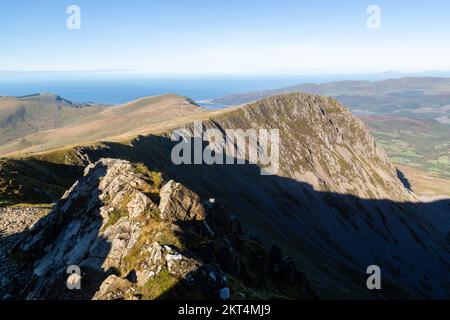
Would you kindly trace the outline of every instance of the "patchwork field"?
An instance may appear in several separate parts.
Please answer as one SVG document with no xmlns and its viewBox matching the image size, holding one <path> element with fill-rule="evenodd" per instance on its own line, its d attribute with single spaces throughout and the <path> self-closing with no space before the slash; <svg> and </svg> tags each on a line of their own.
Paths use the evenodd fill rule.
<svg viewBox="0 0 450 320">
<path fill-rule="evenodd" d="M 428 120 L 412 119 L 394 116 L 363 116 L 361 117 L 379 142 L 388 153 L 391 161 L 397 164 L 405 165 L 416 168 L 442 178 L 450 178 L 450 127 L 433 120 Z"/>
</svg>

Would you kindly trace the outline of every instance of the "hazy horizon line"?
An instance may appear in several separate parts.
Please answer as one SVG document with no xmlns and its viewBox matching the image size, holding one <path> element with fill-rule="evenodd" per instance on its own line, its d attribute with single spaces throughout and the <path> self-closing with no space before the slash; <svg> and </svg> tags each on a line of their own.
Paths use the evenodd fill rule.
<svg viewBox="0 0 450 320">
<path fill-rule="evenodd" d="M 94 69 L 92 70 L 0 70 L 0 74 L 15 74 L 19 75 L 30 74 L 38 75 L 51 74 L 56 74 L 60 75 L 65 74 L 117 74 L 143 76 L 154 77 L 161 77 L 165 78 L 170 77 L 202 77 L 209 78 L 213 77 L 240 78 L 247 78 L 256 77 L 265 78 L 276 77 L 297 78 L 314 77 L 312 78 L 335 77 L 353 77 L 376 76 L 398 76 L 402 77 L 413 76 L 440 76 L 438 75 L 449 77 L 450 75 L 450 70 L 431 70 L 407 72 L 391 70 L 376 72 L 363 72 L 321 73 L 313 73 L 309 72 L 301 73 L 286 73 L 282 72 L 264 73 L 179 73 L 153 73 L 149 71 L 126 69 Z"/>
</svg>

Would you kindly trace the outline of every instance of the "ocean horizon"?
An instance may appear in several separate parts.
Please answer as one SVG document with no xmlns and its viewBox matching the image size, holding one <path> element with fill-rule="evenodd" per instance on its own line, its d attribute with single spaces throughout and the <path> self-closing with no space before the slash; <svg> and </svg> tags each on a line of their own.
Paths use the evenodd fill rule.
<svg viewBox="0 0 450 320">
<path fill-rule="evenodd" d="M 172 93 L 189 97 L 198 103 L 230 94 L 259 90 L 264 90 L 288 86 L 308 82 L 317 82 L 312 79 L 261 78 L 169 78 L 129 78 L 125 79 L 115 78 L 111 79 L 64 79 L 52 80 L 28 79 L 0 80 L 0 96 L 22 96 L 40 93 L 52 93 L 74 102 L 85 103 L 90 102 L 104 104 L 122 104 L 143 97 Z"/>
<path fill-rule="evenodd" d="M 22 96 L 40 93 L 52 93 L 74 102 L 85 103 L 109 104 L 113 105 L 125 103 L 139 98 L 171 93 L 189 97 L 201 105 L 211 106 L 206 101 L 231 94 L 244 93 L 252 91 L 274 89 L 305 83 L 322 83 L 341 80 L 381 80 L 389 78 L 388 74 L 368 75 L 356 75 L 292 76 L 205 76 L 200 77 L 192 76 L 169 77 L 165 76 L 158 77 L 115 73 L 84 73 L 78 74 L 64 73 L 10 73 L 0 72 L 0 96 Z"/>
</svg>

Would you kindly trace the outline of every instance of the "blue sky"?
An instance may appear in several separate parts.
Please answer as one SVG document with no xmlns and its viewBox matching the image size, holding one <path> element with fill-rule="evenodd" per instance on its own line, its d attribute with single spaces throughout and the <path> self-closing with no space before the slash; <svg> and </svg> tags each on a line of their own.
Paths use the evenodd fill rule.
<svg viewBox="0 0 450 320">
<path fill-rule="evenodd" d="M 137 72 L 156 74 L 304 74 L 351 73 L 383 72 L 390 70 L 405 72 L 417 72 L 429 70 L 450 70 L 450 2 L 443 0 L 413 1 L 393 0 L 302 0 L 139 0 L 117 1 L 105 0 L 78 0 L 66 1 L 44 0 L 15 0 L 2 3 L 0 9 L 0 70 L 25 71 L 118 70 L 133 70 Z M 73 3 L 81 8 L 81 30 L 66 29 L 66 9 Z M 373 4 L 381 8 L 381 30 L 369 30 L 366 25 L 367 17 L 366 8 Z"/>
</svg>

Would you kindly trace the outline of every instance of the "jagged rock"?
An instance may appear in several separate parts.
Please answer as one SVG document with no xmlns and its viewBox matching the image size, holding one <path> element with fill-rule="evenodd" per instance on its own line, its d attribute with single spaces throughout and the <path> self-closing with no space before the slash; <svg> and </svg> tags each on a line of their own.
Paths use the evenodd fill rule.
<svg viewBox="0 0 450 320">
<path fill-rule="evenodd" d="M 203 220 L 205 217 L 205 210 L 200 201 L 199 197 L 194 193 L 182 185 L 171 180 L 161 188 L 160 194 L 161 200 L 159 206 L 162 218 L 170 220 L 179 220 L 183 221 L 190 220 Z"/>
<path fill-rule="evenodd" d="M 269 267 L 270 271 L 274 274 L 279 274 L 281 270 L 282 258 L 282 252 L 280 248 L 276 245 L 275 244 L 271 247 L 270 254 Z"/>
<path fill-rule="evenodd" d="M 230 299 L 231 295 L 230 293 L 230 289 L 227 287 L 225 288 L 223 288 L 219 290 L 219 296 L 221 300 L 226 300 Z"/>
<path fill-rule="evenodd" d="M 291 257 L 287 257 L 286 259 L 282 260 L 280 267 L 280 271 L 281 279 L 285 281 L 291 282 L 295 281 L 297 271 L 296 270 L 295 263 Z"/>
<path fill-rule="evenodd" d="M 162 270 L 166 269 L 174 277 L 182 279 L 187 277 L 192 272 L 198 269 L 200 263 L 194 259 L 187 257 L 168 246 L 161 246 L 159 243 L 155 242 L 148 248 L 149 256 L 142 264 L 142 269 L 136 272 L 138 285 L 142 286 L 152 278 L 158 275 Z"/>
<path fill-rule="evenodd" d="M 239 276 L 241 272 L 241 263 L 239 255 L 229 244 L 229 243 L 225 241 L 218 242 L 220 246 L 216 250 L 218 251 L 217 256 L 217 260 L 224 270 L 234 276 Z"/>
<path fill-rule="evenodd" d="M 142 232 L 142 226 L 134 218 L 144 215 L 149 210 L 156 207 L 146 195 L 140 191 L 140 187 L 148 183 L 136 171 L 131 163 L 121 160 L 103 159 L 98 162 L 87 167 L 85 171 L 85 176 L 72 187 L 52 210 L 49 215 L 38 223 L 29 234 L 16 246 L 15 254 L 33 257 L 35 261 L 32 272 L 37 278 L 30 281 L 35 281 L 37 289 L 41 283 L 54 282 L 50 278 L 52 273 L 58 274 L 63 273 L 69 265 L 78 265 L 82 269 L 91 268 L 100 272 L 106 272 L 111 269 L 119 269 L 123 260 L 127 256 Z"/>
<path fill-rule="evenodd" d="M 157 298 L 161 295 L 173 294 L 177 297 L 187 288 L 188 297 L 197 296 L 208 299 L 230 299 L 234 293 L 228 284 L 226 272 L 247 283 L 256 283 L 265 277 L 267 271 L 263 268 L 251 271 L 258 276 L 254 279 L 247 270 L 254 265 L 245 266 L 244 261 L 254 260 L 253 253 L 258 257 L 269 256 L 265 249 L 248 241 L 239 240 L 243 233 L 242 227 L 235 216 L 229 215 L 224 205 L 219 201 L 210 201 L 206 211 L 201 203 L 199 196 L 179 183 L 171 181 L 159 190 L 160 199 L 158 208 L 155 203 L 157 197 L 150 198 L 144 191 L 153 190 L 152 181 L 139 173 L 134 165 L 127 161 L 112 159 L 102 159 L 86 168 L 84 177 L 74 184 L 46 217 L 42 219 L 13 246 L 12 253 L 17 259 L 17 282 L 8 282 L 4 291 L 0 290 L 0 295 L 28 299 L 96 299 L 101 300 Z M 304 290 L 304 285 L 294 280 L 292 286 L 302 288 L 300 295 L 308 299 L 313 296 Z M 68 267 L 78 267 L 81 273 L 67 273 Z M 82 290 L 68 289 L 79 282 Z M 291 280 L 292 268 L 287 273 Z M 161 217 L 153 213 L 160 211 Z M 174 289 L 167 292 L 167 287 Z M 260 265 L 258 259 L 255 265 Z"/>
<path fill-rule="evenodd" d="M 101 285 L 99 291 L 95 293 L 93 300 L 121 300 L 126 298 L 126 296 L 131 294 L 132 283 L 125 279 L 122 279 L 114 275 L 110 275 Z"/>
<path fill-rule="evenodd" d="M 184 278 L 190 273 L 196 270 L 199 266 L 199 262 L 193 259 L 189 259 L 181 254 L 173 253 L 165 255 L 165 257 L 167 264 L 168 272 L 178 278 Z"/>
<path fill-rule="evenodd" d="M 229 232 L 236 235 L 241 235 L 242 233 L 242 227 L 240 221 L 234 216 L 230 216 L 229 223 Z"/>
<path fill-rule="evenodd" d="M 157 208 L 157 205 L 151 201 L 148 197 L 141 193 L 136 193 L 132 200 L 129 202 L 127 207 L 129 214 L 131 218 L 136 218 L 152 210 Z"/>
<path fill-rule="evenodd" d="M 154 242 L 148 250 L 150 254 L 149 257 L 147 261 L 150 265 L 155 266 L 160 265 L 163 263 L 164 259 L 164 249 L 158 242 Z"/>
</svg>

